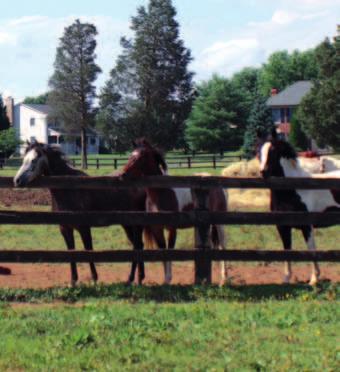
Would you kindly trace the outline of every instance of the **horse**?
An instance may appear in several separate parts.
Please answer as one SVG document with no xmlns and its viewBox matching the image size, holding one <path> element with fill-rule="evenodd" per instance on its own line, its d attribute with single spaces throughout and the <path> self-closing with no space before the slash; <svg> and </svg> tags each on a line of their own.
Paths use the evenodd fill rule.
<svg viewBox="0 0 340 372">
<path fill-rule="evenodd" d="M 260 149 L 260 169 L 261 173 L 264 178 L 273 177 L 310 177 L 321 178 L 340 177 L 339 172 L 326 173 L 322 175 L 313 175 L 302 168 L 297 160 L 297 154 L 292 146 L 287 142 L 277 138 L 276 133 L 273 132 L 272 137 L 264 143 Z M 315 212 L 340 211 L 340 190 L 302 190 L 271 190 L 271 201 L 270 205 L 271 211 L 292 211 Z M 309 250 L 316 250 L 316 246 L 314 236 L 314 228 L 319 226 L 282 226 L 278 225 L 277 229 L 281 238 L 285 250 L 290 250 L 292 247 L 291 228 L 297 228 L 301 230 L 306 243 Z M 317 262 L 314 262 L 311 277 L 309 283 L 313 285 L 317 284 L 320 274 L 320 270 Z M 285 262 L 285 271 L 284 282 L 289 283 L 291 276 L 291 267 L 290 262 Z"/>
<path fill-rule="evenodd" d="M 145 205 L 146 195 L 144 190 L 140 189 L 93 189 L 89 190 L 81 189 L 53 189 L 53 187 L 49 189 L 52 199 L 52 211 L 145 211 Z M 57 147 L 36 142 L 27 145 L 22 165 L 14 178 L 14 185 L 17 187 L 25 187 L 40 176 L 78 176 L 76 177 L 89 176 L 85 173 L 70 166 L 65 156 Z M 76 225 L 60 224 L 60 231 L 65 241 L 68 250 L 75 250 L 74 230 L 78 231 L 81 237 L 85 250 L 91 251 L 93 248 L 91 230 L 91 225 Z M 129 240 L 132 244 L 134 250 L 143 250 L 143 227 L 139 226 L 122 226 Z M 71 262 L 71 285 L 75 286 L 78 279 L 77 267 L 75 262 Z M 138 262 L 138 282 L 140 285 L 145 277 L 144 264 Z M 89 262 L 93 283 L 99 279 L 94 262 Z M 137 263 L 132 262 L 128 283 L 134 282 Z"/>
<path fill-rule="evenodd" d="M 144 139 L 139 139 L 133 143 L 134 149 L 129 158 L 129 159 L 122 172 L 122 177 L 130 178 L 136 178 L 144 176 L 161 175 L 167 174 L 167 165 L 161 152 Z M 151 212 L 168 211 L 179 212 L 194 210 L 194 203 L 192 195 L 192 190 L 188 188 L 151 188 L 146 188 L 146 210 Z M 145 237 L 145 242 L 149 244 L 156 243 L 159 249 L 174 249 L 176 242 L 177 228 L 170 226 L 153 226 L 145 229 L 144 233 Z M 222 188 L 214 188 L 209 191 L 209 210 L 223 212 L 227 211 L 227 198 Z M 214 248 L 226 249 L 226 240 L 223 226 L 217 225 L 212 225 L 210 233 L 210 239 L 213 244 Z M 172 281 L 172 271 L 171 262 L 164 262 L 165 283 L 168 284 Z M 227 273 L 226 263 L 222 261 L 221 268 L 221 275 L 220 284 L 224 284 Z M 164 228 L 169 232 L 167 243 L 164 234 Z M 178 228 L 189 228 L 194 226 L 181 226 Z"/>
</svg>

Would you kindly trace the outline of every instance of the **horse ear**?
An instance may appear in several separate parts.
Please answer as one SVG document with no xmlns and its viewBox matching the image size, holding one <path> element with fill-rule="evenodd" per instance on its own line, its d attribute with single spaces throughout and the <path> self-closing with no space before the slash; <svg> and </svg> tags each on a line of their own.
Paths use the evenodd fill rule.
<svg viewBox="0 0 340 372">
<path fill-rule="evenodd" d="M 278 137 L 277 134 L 276 128 L 274 128 L 276 127 L 272 128 L 270 136 L 270 138 L 272 141 L 276 141 Z"/>
<path fill-rule="evenodd" d="M 141 140 L 141 144 L 145 147 L 150 148 L 152 147 L 147 139 L 143 138 Z"/>
</svg>

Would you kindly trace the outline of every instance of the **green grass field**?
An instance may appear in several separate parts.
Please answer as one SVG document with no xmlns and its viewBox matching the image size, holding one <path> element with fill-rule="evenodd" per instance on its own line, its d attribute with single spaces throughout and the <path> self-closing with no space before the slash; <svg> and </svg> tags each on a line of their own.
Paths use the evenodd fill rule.
<svg viewBox="0 0 340 372">
<path fill-rule="evenodd" d="M 80 296 L 82 302 L 77 305 L 62 304 L 25 306 L 10 306 L 3 304 L 0 308 L 0 370 L 55 371 L 59 370 L 72 371 L 151 371 L 173 371 L 337 371 L 339 366 L 339 303 L 335 300 L 337 288 L 329 286 L 318 291 L 302 286 L 286 286 L 251 288 L 240 289 L 209 287 L 167 287 L 131 288 L 113 286 L 96 290 L 111 293 L 102 299 Z M 82 291 L 92 293 L 90 288 L 79 288 L 78 295 Z M 74 290 L 69 290 L 68 297 Z"/>
<path fill-rule="evenodd" d="M 337 371 L 340 365 L 339 332 L 340 322 L 339 285 L 325 282 L 314 288 L 302 284 L 292 285 L 226 286 L 222 288 L 215 286 L 163 286 L 129 287 L 120 284 L 46 289 L 14 289 L 0 288 L 0 371 L 123 371 L 188 371 Z M 3 249 L 64 249 L 64 243 L 56 226 L 6 226 L 0 228 Z M 229 238 L 227 247 L 234 248 L 281 249 L 281 243 L 274 227 L 232 226 L 226 229 Z M 114 249 L 127 247 L 126 238 L 121 228 L 115 227 L 93 229 L 95 249 Z M 317 230 L 316 236 L 318 249 L 337 249 L 339 237 L 339 227 Z M 186 248 L 193 245 L 193 235 L 191 230 L 181 230 L 179 234 L 177 248 Z M 294 235 L 294 245 L 296 249 L 305 249 L 305 244 L 297 231 Z M 110 174 L 112 168 L 98 170 L 89 170 L 92 175 Z M 170 173 L 183 175 L 192 174 L 192 170 L 177 170 Z M 13 176 L 14 170 L 0 170 L 0 176 Z M 33 210 L 49 210 L 49 207 L 34 207 Z M 218 176 L 220 171 L 205 170 Z M 76 246 L 81 247 L 78 237 Z M 253 211 L 250 201 L 248 208 Z"/>
</svg>

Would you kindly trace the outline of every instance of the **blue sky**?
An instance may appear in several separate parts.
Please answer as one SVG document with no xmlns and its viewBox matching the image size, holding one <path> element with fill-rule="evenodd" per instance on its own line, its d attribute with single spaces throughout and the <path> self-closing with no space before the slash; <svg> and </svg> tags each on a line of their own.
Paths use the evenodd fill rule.
<svg viewBox="0 0 340 372">
<path fill-rule="evenodd" d="M 178 12 L 177 18 L 181 26 L 181 35 L 187 47 L 192 49 L 194 60 L 190 68 L 196 73 L 196 81 L 209 78 L 214 72 L 227 76 L 246 66 L 260 66 L 273 51 L 280 49 L 297 49 L 304 50 L 316 45 L 327 36 L 334 36 L 340 17 L 340 0 L 173 0 Z M 69 25 L 76 18 L 95 23 L 99 32 L 97 53 L 98 57 L 97 63 L 104 69 L 97 83 L 98 89 L 102 86 L 115 62 L 116 57 L 120 52 L 119 40 L 121 36 L 130 34 L 129 27 L 130 17 L 135 14 L 137 6 L 147 4 L 147 0 L 58 0 L 56 3 L 44 0 L 17 1 L 7 2 L 6 7 L 2 6 L 0 14 L 0 91 L 5 95 L 13 95 L 17 101 L 28 95 L 37 95 L 47 90 L 47 81 L 52 72 L 56 46 L 65 26 Z"/>
</svg>

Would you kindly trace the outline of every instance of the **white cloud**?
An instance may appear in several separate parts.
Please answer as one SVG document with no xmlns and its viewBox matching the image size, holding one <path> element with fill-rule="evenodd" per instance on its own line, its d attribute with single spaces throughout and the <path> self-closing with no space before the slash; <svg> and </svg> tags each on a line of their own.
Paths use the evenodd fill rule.
<svg viewBox="0 0 340 372">
<path fill-rule="evenodd" d="M 128 22 L 118 21 L 108 16 L 71 16 L 54 18 L 37 15 L 17 18 L 0 22 L 0 54 L 7 57 L 0 59 L 0 70 L 7 72 L 0 75 L 0 90 L 7 91 L 19 96 L 35 95 L 47 90 L 48 80 L 53 71 L 53 63 L 55 58 L 56 48 L 63 33 L 64 28 L 69 25 L 77 18 L 84 22 L 90 22 L 95 24 L 98 30 L 97 45 L 97 62 L 103 70 L 99 80 L 99 86 L 107 79 L 109 71 L 114 65 L 115 59 L 119 52 L 119 38 L 129 33 Z"/>
<path fill-rule="evenodd" d="M 35 24 L 44 21 L 48 20 L 48 17 L 44 16 L 41 16 L 37 15 L 39 16 L 25 16 L 10 20 L 8 23 L 8 26 L 14 26 L 30 24 Z"/>
<path fill-rule="evenodd" d="M 4 31 L 0 31 L 0 45 L 3 44 L 15 44 L 16 40 L 16 37 L 14 35 Z"/>
<path fill-rule="evenodd" d="M 242 67 L 244 67 L 250 64 L 256 64 L 256 59 L 261 51 L 258 40 L 254 38 L 245 38 L 243 39 L 236 39 L 223 42 L 216 42 L 211 46 L 202 51 L 202 53 L 198 56 L 197 61 L 193 63 L 193 68 L 196 70 L 201 72 L 200 77 L 207 78 L 211 73 L 230 74 Z"/>
<path fill-rule="evenodd" d="M 258 66 L 265 62 L 269 55 L 278 50 L 286 49 L 290 51 L 295 49 L 304 50 L 314 47 L 327 36 L 333 36 L 336 32 L 336 26 L 339 20 L 340 10 L 340 0 L 324 0 L 320 1 L 314 0 L 278 0 L 278 8 L 274 10 L 270 18 L 262 21 L 251 22 L 239 31 L 237 39 L 234 33 L 225 32 L 225 38 L 212 43 L 196 56 L 196 61 L 193 65 L 199 79 L 207 79 L 213 72 L 229 76 L 234 72 L 246 66 Z"/>
</svg>

